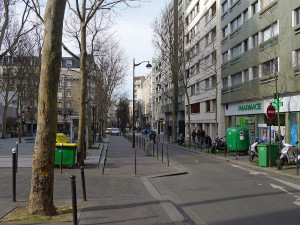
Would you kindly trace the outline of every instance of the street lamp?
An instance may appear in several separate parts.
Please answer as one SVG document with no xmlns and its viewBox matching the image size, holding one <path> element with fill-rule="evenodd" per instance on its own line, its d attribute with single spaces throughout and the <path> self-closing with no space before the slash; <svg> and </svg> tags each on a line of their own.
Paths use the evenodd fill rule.
<svg viewBox="0 0 300 225">
<path fill-rule="evenodd" d="M 132 148 L 135 148 L 135 100 L 134 95 L 135 97 L 134 88 L 134 83 L 135 71 L 135 67 L 141 65 L 141 64 L 146 62 L 147 63 L 146 68 L 151 70 L 152 66 L 149 62 L 150 61 L 143 61 L 139 63 L 136 64 L 135 62 L 135 58 L 133 58 L 133 137 Z M 136 149 L 135 151 L 135 175 L 136 173 Z"/>
</svg>

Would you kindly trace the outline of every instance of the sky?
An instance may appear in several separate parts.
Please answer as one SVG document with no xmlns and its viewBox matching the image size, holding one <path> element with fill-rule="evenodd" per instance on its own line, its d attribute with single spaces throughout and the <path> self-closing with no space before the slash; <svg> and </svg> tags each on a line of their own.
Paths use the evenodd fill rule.
<svg viewBox="0 0 300 225">
<path fill-rule="evenodd" d="M 116 32 L 117 37 L 120 41 L 121 48 L 123 48 L 128 59 L 129 66 L 125 84 L 122 88 L 121 92 L 127 92 L 129 99 L 132 99 L 133 63 L 133 58 L 135 58 L 135 64 L 139 63 L 143 61 L 149 61 L 151 62 L 155 52 L 153 46 L 152 42 L 153 32 L 151 26 L 156 17 L 160 17 L 161 11 L 170 0 L 151 0 L 148 2 L 142 2 L 140 8 L 128 8 L 119 12 L 122 14 L 118 17 L 116 26 L 117 34 Z M 144 63 L 139 66 L 135 67 L 135 76 L 144 76 L 150 73 L 152 71 L 146 68 L 146 63 Z"/>
</svg>

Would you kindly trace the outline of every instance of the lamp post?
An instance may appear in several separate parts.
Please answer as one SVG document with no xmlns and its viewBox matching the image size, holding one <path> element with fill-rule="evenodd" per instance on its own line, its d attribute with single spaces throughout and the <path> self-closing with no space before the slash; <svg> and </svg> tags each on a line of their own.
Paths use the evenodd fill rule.
<svg viewBox="0 0 300 225">
<path fill-rule="evenodd" d="M 150 61 L 143 61 L 139 63 L 136 64 L 135 62 L 135 58 L 133 58 L 133 137 L 132 148 L 135 148 L 135 100 L 134 85 L 135 69 L 135 67 L 141 65 L 141 64 L 146 62 L 147 63 L 146 68 L 151 69 L 152 67 L 152 65 L 148 62 Z M 136 174 L 136 149 L 135 151 L 135 176 Z"/>
</svg>

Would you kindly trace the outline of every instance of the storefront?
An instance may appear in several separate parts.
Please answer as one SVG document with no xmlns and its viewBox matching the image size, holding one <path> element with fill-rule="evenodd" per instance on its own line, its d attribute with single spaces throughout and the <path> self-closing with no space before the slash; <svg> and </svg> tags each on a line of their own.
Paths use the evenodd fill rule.
<svg viewBox="0 0 300 225">
<path fill-rule="evenodd" d="M 300 108 L 300 96 L 290 96 L 279 99 L 284 104 L 280 108 L 279 121 L 279 125 L 277 114 L 274 120 L 269 120 L 266 115 L 266 110 L 268 106 L 273 100 L 273 99 L 254 101 L 231 103 L 233 104 L 227 104 L 225 109 L 226 123 L 226 127 L 245 127 L 249 128 L 250 133 L 250 137 L 259 137 L 260 139 L 267 140 L 269 139 L 269 127 L 271 124 L 271 138 L 274 142 L 276 136 L 278 133 L 278 127 L 280 127 L 280 131 L 284 138 L 284 142 L 295 144 L 299 138 L 299 122 L 300 118 L 299 114 Z"/>
</svg>

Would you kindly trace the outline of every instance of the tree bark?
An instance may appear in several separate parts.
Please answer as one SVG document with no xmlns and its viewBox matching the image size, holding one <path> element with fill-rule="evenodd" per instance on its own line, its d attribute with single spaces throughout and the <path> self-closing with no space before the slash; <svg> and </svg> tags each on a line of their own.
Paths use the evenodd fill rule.
<svg viewBox="0 0 300 225">
<path fill-rule="evenodd" d="M 32 173 L 31 188 L 29 200 L 29 205 L 28 209 L 30 214 L 54 215 L 56 211 L 54 207 L 53 200 L 54 170 L 55 159 L 54 150 L 56 141 L 57 117 L 57 94 L 61 63 L 61 55 L 62 35 L 63 23 L 66 0 L 48 0 L 45 12 L 45 32 L 40 81 L 39 91 L 38 114 L 37 134 L 35 144 L 32 167 Z"/>
</svg>

